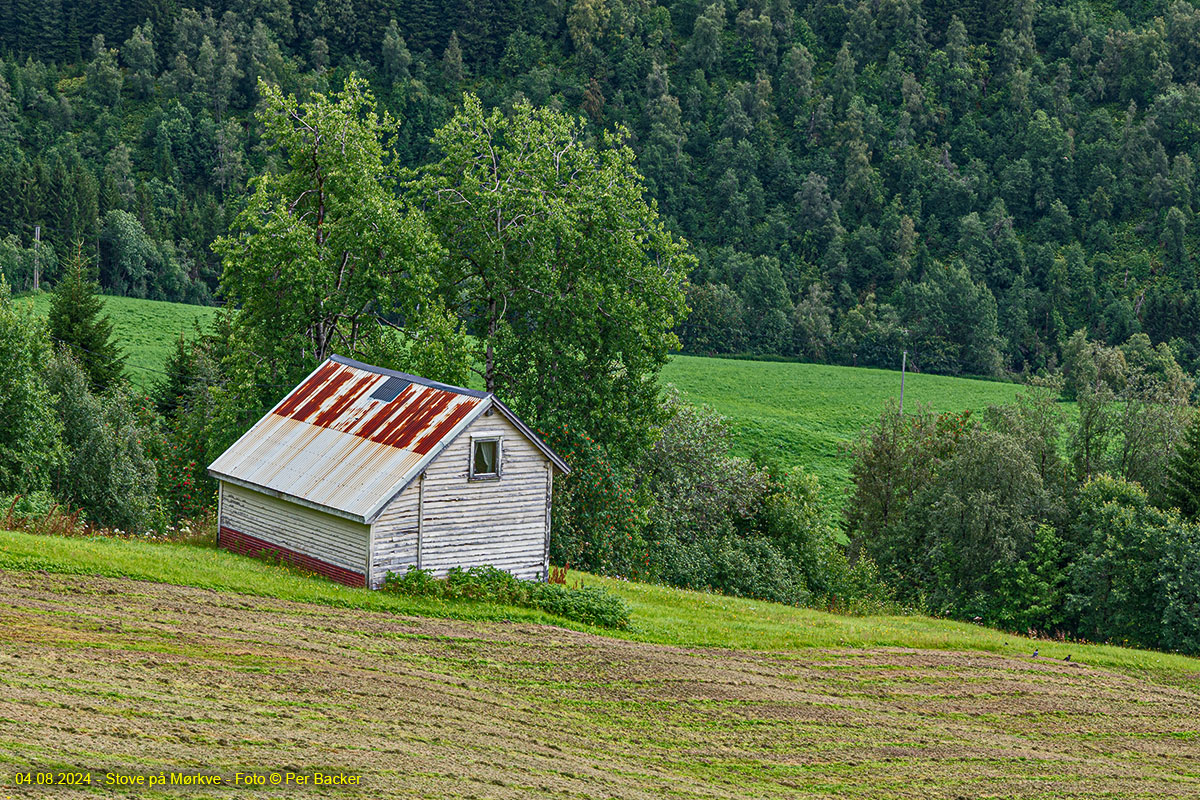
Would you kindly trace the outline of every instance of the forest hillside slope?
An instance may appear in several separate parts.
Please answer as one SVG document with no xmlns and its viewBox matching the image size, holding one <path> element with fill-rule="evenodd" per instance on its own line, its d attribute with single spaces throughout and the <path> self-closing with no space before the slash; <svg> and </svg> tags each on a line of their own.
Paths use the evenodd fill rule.
<svg viewBox="0 0 1200 800">
<path fill-rule="evenodd" d="M 573 0 L 563 3 L 397 0 L 267 0 L 252 3 L 128 0 L 106 4 L 3 0 L 0 37 L 0 243 L 0 269 L 17 289 L 55 277 L 57 260 L 78 240 L 96 257 L 106 290 L 133 296 L 207 303 L 217 292 L 220 263 L 209 246 L 245 203 L 246 178 L 279 165 L 252 116 L 264 81 L 301 96 L 337 88 L 352 71 L 368 79 L 381 106 L 399 121 L 394 155 L 402 167 L 429 161 L 431 136 L 470 90 L 488 106 L 509 108 L 522 99 L 584 116 L 593 134 L 619 127 L 636 152 L 647 195 L 699 256 L 681 336 L 689 351 L 783 354 L 832 363 L 893 367 L 903 349 L 921 372 L 988 374 L 1053 367 L 1075 329 L 1118 345 L 1138 331 L 1173 345 L 1189 370 L 1200 364 L 1195 208 L 1200 144 L 1200 13 L 1194 0 L 1090 2 L 1086 0 L 842 0 L 832 3 L 797 0 Z"/>
</svg>

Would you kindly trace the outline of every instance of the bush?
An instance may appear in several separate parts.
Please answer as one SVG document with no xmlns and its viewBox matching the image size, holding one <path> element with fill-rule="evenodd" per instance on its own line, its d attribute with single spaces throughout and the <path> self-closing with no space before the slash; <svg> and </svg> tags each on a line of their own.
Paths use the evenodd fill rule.
<svg viewBox="0 0 1200 800">
<path fill-rule="evenodd" d="M 645 531 L 648 577 L 671 585 L 796 605 L 844 606 L 882 599 L 884 592 L 870 559 L 861 559 L 862 567 L 851 565 L 826 512 L 820 505 L 818 480 L 799 469 L 789 471 L 766 468 L 756 461 L 731 455 L 731 435 L 726 420 L 708 408 L 689 405 L 670 387 L 663 397 L 663 421 L 653 446 L 646 450 L 633 467 L 638 479 L 638 495 L 650 498 Z"/>
<path fill-rule="evenodd" d="M 712 410 L 688 404 L 670 387 L 662 397 L 662 420 L 653 442 L 625 472 L 614 468 L 599 445 L 587 437 L 560 430 L 553 443 L 572 465 L 573 473 L 555 487 L 551 559 L 590 571 L 665 583 L 669 585 L 795 605 L 809 604 L 846 609 L 881 607 L 890 603 L 890 591 L 879 579 L 879 572 L 869 555 L 850 562 L 840 537 L 820 504 L 818 479 L 799 470 L 773 470 L 731 453 L 732 438 L 726 421 Z"/>
<path fill-rule="evenodd" d="M 9 524 L 16 520 L 45 517 L 57 504 L 53 497 L 47 492 L 34 492 L 29 494 L 17 495 L 0 495 L 0 512 L 5 515 L 2 519 Z"/>
<path fill-rule="evenodd" d="M 909 510 L 910 541 L 921 542 L 920 584 L 927 592 L 934 611 L 960 617 L 980 616 L 991 624 L 1002 624 L 1020 610 L 1010 606 L 1002 590 L 1004 577 L 1019 567 L 1024 570 L 1033 550 L 1038 526 L 1048 519 L 1051 501 L 1033 462 L 1014 437 L 980 428 L 963 436 L 953 457 L 945 462 L 931 482 L 915 495 Z"/>
<path fill-rule="evenodd" d="M 559 584 L 528 582 L 526 586 L 532 606 L 558 616 L 601 627 L 621 629 L 627 627 L 631 612 L 627 603 L 622 599 L 598 587 L 569 587 Z"/>
<path fill-rule="evenodd" d="M 726 421 L 710 409 L 687 404 L 673 387 L 663 397 L 664 422 L 653 446 L 645 451 L 636 466 L 641 492 L 652 498 L 646 530 L 649 575 L 670 585 L 792 604 L 806 603 L 810 597 L 802 571 L 788 557 L 783 548 L 762 534 L 760 520 L 770 475 L 748 459 L 730 455 L 731 435 Z"/>
<path fill-rule="evenodd" d="M 468 600 L 539 609 L 551 614 L 592 625 L 610 628 L 626 628 L 631 612 L 624 600 L 596 587 L 568 587 L 564 585 L 521 580 L 502 570 L 486 565 L 466 569 L 452 568 L 444 580 L 435 579 L 428 570 L 411 568 L 403 575 L 388 573 L 383 590 L 407 596 L 430 597 L 452 600 Z"/>
<path fill-rule="evenodd" d="M 915 539 L 912 526 L 908 524 L 909 506 L 919 492 L 931 483 L 940 465 L 952 457 L 962 437 L 973 427 L 968 412 L 938 415 L 926 408 L 902 414 L 893 403 L 884 411 L 875 425 L 864 429 L 849 450 L 853 486 L 846 505 L 846 527 L 852 539 L 852 551 L 855 555 L 864 554 L 874 560 L 884 581 L 898 589 L 905 600 L 912 600 L 924 587 L 919 577 L 923 550 L 922 536 Z"/>
<path fill-rule="evenodd" d="M 49 489 L 51 473 L 59 459 L 62 425 L 54 411 L 53 401 L 40 374 L 51 352 L 44 321 L 37 317 L 28 304 L 18 305 L 11 300 L 8 285 L 0 274 L 0 492 L 27 493 Z"/>
<path fill-rule="evenodd" d="M 1164 602 L 1161 643 L 1164 647 L 1184 653 L 1200 653 L 1200 526 L 1186 523 L 1168 543 L 1163 562 Z"/>
<path fill-rule="evenodd" d="M 1160 510 L 1149 503 L 1146 491 L 1137 483 L 1102 474 L 1089 481 L 1080 493 L 1076 524 L 1083 546 L 1070 571 L 1069 609 L 1078 615 L 1078 631 L 1089 638 L 1139 646 L 1162 648 L 1190 654 L 1200 653 L 1200 526 L 1181 518 L 1176 509 Z"/>
<path fill-rule="evenodd" d="M 791 605 L 804 605 L 812 599 L 799 566 L 785 557 L 771 542 L 756 534 L 744 538 L 732 535 L 726 537 L 681 541 L 668 537 L 653 542 L 651 553 L 652 559 L 657 565 L 657 578 L 665 583 L 682 588 L 706 591 L 716 591 L 733 596 L 753 598 Z"/>
<path fill-rule="evenodd" d="M 158 493 L 170 518 L 194 519 L 203 515 L 215 506 L 215 481 L 208 476 L 205 467 L 222 451 L 211 446 L 217 426 L 218 398 L 226 381 L 221 362 L 228 349 L 229 334 L 228 317 L 221 316 L 211 332 L 202 332 L 197 323 L 192 339 L 181 335 L 166 366 L 166 378 L 155 387 L 153 395 L 157 411 L 163 416 L 161 452 L 156 459 L 158 466 Z"/>
<path fill-rule="evenodd" d="M 54 470 L 52 493 L 72 508 L 81 509 L 87 520 L 97 525 L 139 532 L 161 529 L 164 523 L 157 492 L 157 469 L 147 450 L 156 436 L 144 419 L 148 409 L 121 384 L 102 396 L 91 392 L 86 374 L 75 359 L 66 351 L 60 351 L 51 361 L 46 372 L 46 382 L 54 399 L 55 408 L 63 425 L 63 457 Z"/>
<path fill-rule="evenodd" d="M 571 465 L 572 473 L 555 481 L 552 514 L 551 561 L 590 572 L 633 578 L 641 577 L 647 569 L 647 551 L 642 535 L 642 512 L 625 475 L 613 462 L 602 446 L 586 435 L 563 426 L 547 436 L 549 443 Z"/>
<path fill-rule="evenodd" d="M 1162 647 L 1161 621 L 1167 611 L 1164 583 L 1170 578 L 1163 570 L 1170 567 L 1171 542 L 1183 539 L 1185 525 L 1174 510 L 1163 511 L 1150 505 L 1145 489 L 1118 476 L 1099 475 L 1087 483 L 1081 491 L 1076 520 L 1082 548 L 1071 569 L 1069 607 L 1078 617 L 1079 632 L 1090 639 L 1147 647 Z"/>
<path fill-rule="evenodd" d="M 813 599 L 830 608 L 880 607 L 891 600 L 889 590 L 879 581 L 878 568 L 868 555 L 860 554 L 852 563 L 839 539 L 839 533 L 833 527 L 821 502 L 819 482 L 816 476 L 797 467 L 790 470 L 773 470 L 763 506 L 763 527 L 766 534 L 791 562 L 796 564 Z"/>
<path fill-rule="evenodd" d="M 653 498 L 646 534 L 651 541 L 669 538 L 685 542 L 724 537 L 750 531 L 767 487 L 768 474 L 749 461 L 730 455 L 732 437 L 726 420 L 710 409 L 685 403 L 676 389 L 669 387 L 663 398 L 664 423 L 658 431 L 654 444 L 643 453 L 634 468 L 641 490 Z"/>
</svg>

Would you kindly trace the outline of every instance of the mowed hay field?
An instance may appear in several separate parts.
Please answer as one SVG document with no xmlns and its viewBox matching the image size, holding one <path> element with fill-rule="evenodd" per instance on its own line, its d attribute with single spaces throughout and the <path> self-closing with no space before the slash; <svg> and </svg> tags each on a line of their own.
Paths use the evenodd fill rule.
<svg viewBox="0 0 1200 800">
<path fill-rule="evenodd" d="M 115 296 L 104 296 L 105 311 L 114 323 L 114 335 L 127 357 L 126 371 L 135 386 L 145 389 L 157 382 L 163 377 L 161 373 L 181 333 L 192 338 L 197 322 L 203 328 L 213 320 L 219 310 L 214 307 L 193 305 Z M 43 294 L 18 299 L 18 302 L 32 303 L 36 312 L 43 315 L 48 314 L 52 295 Z"/>
<path fill-rule="evenodd" d="M 689 401 L 707 405 L 729 419 L 735 448 L 741 455 L 762 454 L 786 466 L 801 466 L 820 477 L 825 494 L 840 501 L 842 488 L 849 485 L 849 461 L 840 453 L 844 444 L 854 440 L 860 430 L 877 420 L 888 400 L 899 400 L 901 374 L 897 371 L 798 363 L 723 359 L 675 355 L 663 370 L 662 381 L 675 385 Z M 905 378 L 905 407 L 912 410 L 924 405 L 938 412 L 982 411 L 989 405 L 1011 401 L 1021 388 L 1018 384 L 953 377 L 908 373 Z"/>
<path fill-rule="evenodd" d="M 337 797 L 562 798 L 986 798 L 1200 798 L 1200 694 L 1193 685 L 1164 684 L 1076 663 L 972 653 L 896 648 L 763 651 L 686 647 L 642 643 L 527 622 L 433 620 L 124 579 L 20 571 L 0 573 L 0 774 L 0 796 L 65 798 L 110 794 L 114 791 L 13 785 L 12 774 L 32 770 L 84 770 L 102 785 L 107 772 L 125 774 L 343 773 L 360 777 L 361 785 L 338 788 Z M 266 787 L 145 789 L 116 792 L 127 797 L 296 797 L 328 795 L 329 788 Z"/>
</svg>

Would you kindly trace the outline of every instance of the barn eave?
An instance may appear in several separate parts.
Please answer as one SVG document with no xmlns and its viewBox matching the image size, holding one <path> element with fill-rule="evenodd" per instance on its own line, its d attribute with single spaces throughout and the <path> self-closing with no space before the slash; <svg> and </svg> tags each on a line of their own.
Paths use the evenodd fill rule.
<svg viewBox="0 0 1200 800">
<path fill-rule="evenodd" d="M 331 506 L 315 502 L 303 497 L 280 491 L 276 489 L 247 481 L 230 475 L 218 472 L 210 468 L 206 472 L 212 478 L 258 492 L 266 495 L 293 502 L 299 505 L 346 519 L 351 521 L 369 525 L 370 521 L 365 516 L 356 514 Z"/>
</svg>

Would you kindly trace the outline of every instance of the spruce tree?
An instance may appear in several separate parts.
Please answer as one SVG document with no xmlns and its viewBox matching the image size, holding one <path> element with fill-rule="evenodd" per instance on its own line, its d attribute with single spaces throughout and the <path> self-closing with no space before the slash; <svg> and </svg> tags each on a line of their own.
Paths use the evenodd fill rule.
<svg viewBox="0 0 1200 800">
<path fill-rule="evenodd" d="M 442 62 L 443 70 L 443 76 L 448 88 L 454 89 L 465 79 L 465 70 L 462 52 L 456 31 L 452 33 L 444 53 Z"/>
<path fill-rule="evenodd" d="M 125 361 L 113 336 L 113 322 L 104 312 L 104 304 L 99 294 L 99 285 L 92 275 L 81 245 L 76 243 L 74 251 L 66 260 L 62 277 L 55 288 L 48 317 L 50 334 L 57 343 L 68 348 L 83 367 L 95 392 L 102 393 L 121 377 Z"/>
<path fill-rule="evenodd" d="M 1166 498 L 1169 505 L 1178 507 L 1183 516 L 1193 520 L 1200 516 L 1200 416 L 1198 416 L 1189 428 L 1184 440 L 1178 448 L 1169 465 L 1166 492 Z"/>
</svg>

